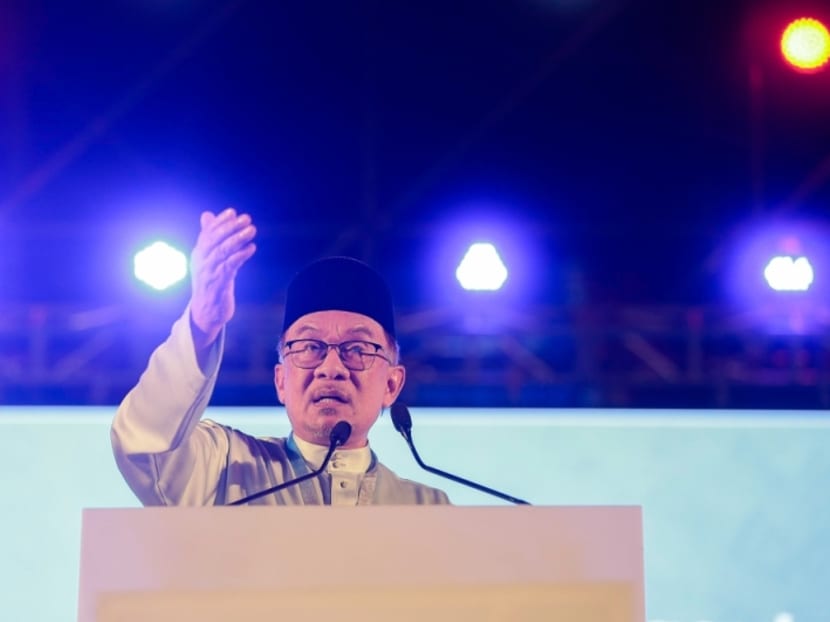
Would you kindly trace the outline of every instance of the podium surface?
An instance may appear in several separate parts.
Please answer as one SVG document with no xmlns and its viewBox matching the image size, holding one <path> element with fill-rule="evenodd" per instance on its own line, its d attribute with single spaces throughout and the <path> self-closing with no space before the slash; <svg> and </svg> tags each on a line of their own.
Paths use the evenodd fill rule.
<svg viewBox="0 0 830 622">
<path fill-rule="evenodd" d="M 592 506 L 584 507 L 542 506 L 500 507 L 439 506 L 281 507 L 243 507 L 90 509 L 83 513 L 79 607 L 79 622 L 197 620 L 201 622 L 289 615 L 293 621 L 457 620 L 473 614 L 484 620 L 530 621 L 560 619 L 576 622 L 642 622 L 644 618 L 642 523 L 640 507 Z"/>
</svg>

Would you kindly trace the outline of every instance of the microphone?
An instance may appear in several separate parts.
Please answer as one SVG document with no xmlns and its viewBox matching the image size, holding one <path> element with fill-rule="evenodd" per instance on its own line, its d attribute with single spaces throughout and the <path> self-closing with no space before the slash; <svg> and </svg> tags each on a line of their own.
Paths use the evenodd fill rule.
<svg viewBox="0 0 830 622">
<path fill-rule="evenodd" d="M 391 408 L 391 416 L 394 427 L 404 438 L 409 446 L 412 454 L 418 465 L 428 472 L 444 477 L 456 482 L 516 504 L 531 505 L 528 501 L 522 500 L 471 481 L 427 465 L 421 459 L 414 445 L 411 434 L 412 420 L 408 409 L 404 404 L 395 402 Z"/>
<path fill-rule="evenodd" d="M 330 442 L 328 450 L 319 468 L 312 472 L 307 473 L 294 479 L 286 481 L 269 488 L 242 498 L 233 502 L 226 504 L 232 506 L 244 504 L 259 498 L 279 491 L 304 481 L 318 476 L 323 472 L 330 460 L 336 448 L 344 444 L 348 439 L 351 433 L 352 427 L 347 421 L 339 421 L 334 426 L 331 431 L 329 436 Z"/>
</svg>

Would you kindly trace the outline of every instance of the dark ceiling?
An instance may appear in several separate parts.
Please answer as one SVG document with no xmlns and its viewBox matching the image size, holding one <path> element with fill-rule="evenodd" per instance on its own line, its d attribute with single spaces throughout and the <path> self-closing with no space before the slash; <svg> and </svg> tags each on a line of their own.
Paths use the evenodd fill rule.
<svg viewBox="0 0 830 622">
<path fill-rule="evenodd" d="M 125 295 L 116 281 L 128 278 L 126 258 L 138 244 L 157 234 L 189 246 L 195 238 L 199 211 L 233 205 L 252 214 L 260 229 L 260 251 L 241 278 L 241 294 L 251 300 L 272 300 L 300 264 L 325 253 L 361 255 L 384 269 L 407 304 L 430 298 L 428 258 L 454 258 L 442 244 L 458 243 L 469 225 L 477 236 L 512 237 L 516 282 L 535 281 L 532 294 L 546 303 L 571 300 L 574 274 L 582 279 L 579 296 L 603 302 L 699 302 L 718 298 L 718 275 L 732 237 L 752 223 L 793 218 L 821 223 L 830 201 L 830 71 L 806 76 L 786 69 L 777 52 L 777 36 L 789 19 L 805 14 L 828 16 L 827 5 L 813 2 L 590 0 L 227 2 L 200 0 L 114 0 L 76 3 L 38 0 L 0 4 L 0 184 L 1 302 L 114 300 Z"/>
</svg>

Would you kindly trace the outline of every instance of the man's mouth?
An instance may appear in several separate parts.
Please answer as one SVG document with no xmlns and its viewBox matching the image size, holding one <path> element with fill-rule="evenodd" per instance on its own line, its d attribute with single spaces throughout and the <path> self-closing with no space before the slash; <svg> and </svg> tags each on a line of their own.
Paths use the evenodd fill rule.
<svg viewBox="0 0 830 622">
<path fill-rule="evenodd" d="M 320 391 L 313 394 L 312 399 L 313 403 L 317 404 L 322 403 L 329 403 L 333 402 L 337 403 L 346 404 L 349 402 L 348 397 L 343 393 L 336 391 Z"/>
</svg>

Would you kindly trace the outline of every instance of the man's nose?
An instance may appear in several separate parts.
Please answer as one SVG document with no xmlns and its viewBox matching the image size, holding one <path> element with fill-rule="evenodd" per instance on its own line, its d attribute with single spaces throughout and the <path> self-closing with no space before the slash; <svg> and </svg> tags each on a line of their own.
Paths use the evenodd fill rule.
<svg viewBox="0 0 830 622">
<path fill-rule="evenodd" d="M 348 370 L 343 363 L 337 347 L 329 347 L 327 352 L 323 360 L 317 367 L 315 371 L 318 375 L 325 377 L 344 377 L 348 375 Z"/>
</svg>

